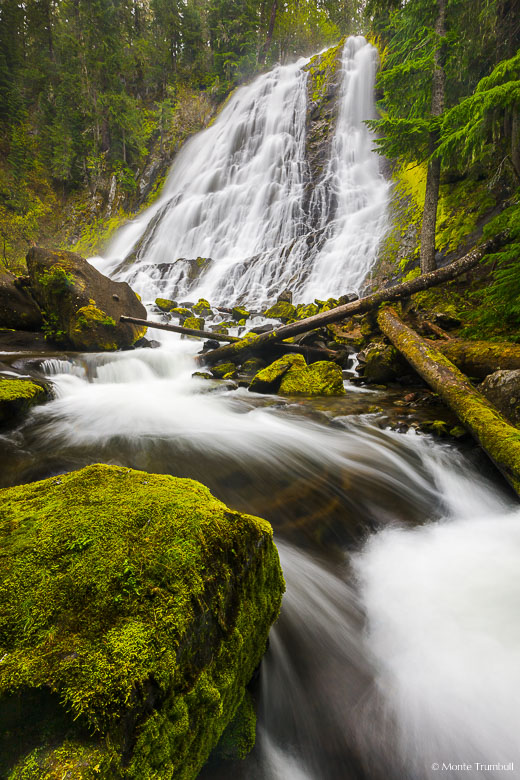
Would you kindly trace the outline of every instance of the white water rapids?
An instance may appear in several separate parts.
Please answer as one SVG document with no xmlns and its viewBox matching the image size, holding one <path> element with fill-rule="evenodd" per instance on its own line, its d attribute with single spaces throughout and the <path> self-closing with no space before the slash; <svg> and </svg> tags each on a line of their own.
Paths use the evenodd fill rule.
<svg viewBox="0 0 520 780">
<path fill-rule="evenodd" d="M 377 51 L 360 36 L 348 39 L 343 52 L 338 89 L 339 115 L 327 163 L 320 179 L 314 182 L 310 200 L 305 195 L 311 176 L 306 158 L 307 94 L 307 72 L 303 70 L 304 61 L 275 69 L 235 92 L 212 126 L 189 141 L 178 155 L 159 201 L 119 232 L 104 258 L 95 260 L 99 270 L 127 282 L 149 302 L 159 296 L 176 299 L 204 297 L 217 306 L 246 302 L 252 309 L 273 301 L 282 289 L 291 288 L 297 301 L 311 302 L 314 297 L 327 298 L 359 290 L 376 257 L 377 248 L 385 232 L 388 184 L 379 172 L 378 156 L 372 151 L 373 138 L 363 121 L 374 116 L 373 91 L 377 60 Z M 201 278 L 193 282 L 185 262 L 174 262 L 184 257 L 192 261 L 199 257 L 213 260 Z"/>
<path fill-rule="evenodd" d="M 198 479 L 229 505 L 267 518 L 273 525 L 287 584 L 281 616 L 271 632 L 271 647 L 263 662 L 259 695 L 257 746 L 244 762 L 206 767 L 200 777 L 209 780 L 417 780 L 469 777 L 501 778 L 520 775 L 520 676 L 520 511 L 515 500 L 452 447 L 423 436 L 380 430 L 369 397 L 361 414 L 358 410 L 361 396 L 348 384 L 346 398 L 314 402 L 257 395 L 191 376 L 197 343 L 167 333 L 160 348 L 47 360 L 41 369 L 54 384 L 55 398 L 32 412 L 24 426 L 2 440 L 6 454 L 0 476 L 7 483 L 28 481 L 99 461 Z M 385 186 L 369 153 L 362 119 L 372 113 L 373 50 L 361 38 L 349 39 L 344 51 L 341 114 L 326 176 L 331 189 L 315 191 L 326 215 L 328 198 L 336 203 L 331 225 L 322 217 L 327 239 L 304 274 L 296 250 L 281 267 L 273 248 L 305 234 L 304 216 L 299 212 L 304 176 L 302 156 L 306 80 L 299 64 L 274 70 L 236 93 L 213 127 L 193 139 L 179 157 L 160 202 L 121 232 L 104 263 L 114 269 L 159 215 L 134 264 L 117 271 L 147 297 L 183 292 L 172 275 L 162 278 L 153 268 L 178 256 L 211 256 L 215 261 L 198 290 L 213 302 L 243 296 L 250 305 L 268 299 L 273 285 L 300 291 L 302 299 L 341 293 L 360 284 L 370 266 L 384 221 Z M 262 260 L 244 267 L 243 259 L 263 252 Z"/>
</svg>

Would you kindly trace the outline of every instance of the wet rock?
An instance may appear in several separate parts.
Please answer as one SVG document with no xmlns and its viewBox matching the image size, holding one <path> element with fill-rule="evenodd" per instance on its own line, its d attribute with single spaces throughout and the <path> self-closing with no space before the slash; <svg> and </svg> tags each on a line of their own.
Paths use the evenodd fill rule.
<svg viewBox="0 0 520 780">
<path fill-rule="evenodd" d="M 115 350 L 131 346 L 146 333 L 146 327 L 118 321 L 122 314 L 146 320 L 146 309 L 126 282 L 115 282 L 102 274 L 76 253 L 61 251 L 53 251 L 33 246 L 27 256 L 27 260 L 32 292 L 45 314 L 47 334 L 54 340 L 80 350 L 91 351 Z"/>
<path fill-rule="evenodd" d="M 183 323 L 183 327 L 196 330 L 204 330 L 205 321 L 202 317 L 187 317 Z M 190 336 L 189 338 L 194 338 Z"/>
<path fill-rule="evenodd" d="M 495 406 L 496 406 L 506 419 L 514 425 L 520 428 L 520 370 L 499 370 L 490 375 L 480 384 L 479 389 L 482 394 Z"/>
<path fill-rule="evenodd" d="M 298 321 L 316 315 L 319 311 L 317 304 L 307 304 L 309 305 L 301 304 L 296 305 L 296 312 L 295 317 Z"/>
<path fill-rule="evenodd" d="M 21 379 L 0 377 L 0 425 L 6 425 L 17 421 L 27 413 L 31 407 L 37 404 L 42 403 L 48 398 L 48 391 L 42 386 L 28 379 Z"/>
<path fill-rule="evenodd" d="M 231 312 L 233 320 L 245 325 L 245 321 L 249 318 L 250 314 L 248 310 L 243 307 L 235 306 L 237 307 L 233 307 L 232 312 Z"/>
<path fill-rule="evenodd" d="M 327 361 L 321 361 L 307 365 L 302 355 L 296 354 L 290 354 L 279 359 L 256 374 L 252 381 L 249 389 L 254 392 L 273 393 L 279 393 L 283 395 L 345 395 L 341 368 L 334 363 Z"/>
<path fill-rule="evenodd" d="M 236 372 L 236 367 L 234 363 L 228 362 L 224 362 L 215 364 L 210 370 L 212 375 L 217 378 L 221 378 L 232 379 Z"/>
<path fill-rule="evenodd" d="M 183 306 L 178 306 L 171 309 L 169 313 L 180 320 L 182 325 L 186 319 L 193 316 L 192 310 Z"/>
<path fill-rule="evenodd" d="M 266 324 L 262 325 L 251 328 L 250 332 L 252 333 L 259 334 L 266 333 L 272 331 L 275 327 L 271 324 Z"/>
<path fill-rule="evenodd" d="M 263 520 L 230 510 L 196 481 L 96 464 L 72 473 L 1 491 L 0 535 L 3 561 L 0 571 L 2 659 L 0 678 L 4 754 L 9 778 L 73 777 L 78 780 L 158 777 L 193 780 L 198 774 L 223 733 L 243 705 L 245 689 L 265 651 L 269 628 L 278 615 L 284 584 L 270 526 Z M 31 744 L 24 739 L 28 722 L 40 724 Z"/>
<path fill-rule="evenodd" d="M 284 375 L 292 366 L 301 362 L 305 363 L 301 355 L 289 354 L 273 362 L 273 363 L 257 372 L 250 384 L 249 390 L 253 392 L 264 393 L 276 393 L 280 387 L 281 381 Z"/>
<path fill-rule="evenodd" d="M 165 312 L 169 312 L 177 307 L 177 302 L 169 299 L 161 298 L 155 298 L 155 304 L 160 310 Z"/>
<path fill-rule="evenodd" d="M 366 349 L 359 353 L 358 357 L 360 365 L 358 370 L 369 383 L 382 383 L 394 381 L 403 374 L 409 374 L 410 370 L 408 365 L 397 350 L 393 346 L 381 342 L 370 344 Z"/>
<path fill-rule="evenodd" d="M 218 340 L 214 339 L 209 339 L 203 343 L 202 353 L 203 352 L 204 352 L 218 348 L 220 346 L 220 342 Z"/>
<path fill-rule="evenodd" d="M 4 269 L 0 269 L 0 328 L 9 328 L 26 331 L 37 330 L 42 326 L 42 314 L 40 308 L 27 289 L 18 278 Z"/>
<path fill-rule="evenodd" d="M 210 316 L 212 312 L 211 307 L 209 303 L 206 299 L 200 298 L 197 303 L 192 306 L 193 313 L 200 317 L 206 317 Z"/>
<path fill-rule="evenodd" d="M 277 298 L 277 302 L 286 302 L 292 304 L 293 300 L 293 294 L 291 290 L 287 289 L 286 289 L 279 294 Z"/>
<path fill-rule="evenodd" d="M 296 307 L 289 303 L 284 301 L 281 301 L 276 303 L 265 311 L 264 316 L 269 318 L 278 319 L 285 323 L 292 321 L 296 319 Z"/>
</svg>

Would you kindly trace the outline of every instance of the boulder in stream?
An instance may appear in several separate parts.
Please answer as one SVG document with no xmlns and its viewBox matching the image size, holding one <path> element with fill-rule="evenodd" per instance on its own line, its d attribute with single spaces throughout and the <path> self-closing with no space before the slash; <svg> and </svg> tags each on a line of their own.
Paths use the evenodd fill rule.
<svg viewBox="0 0 520 780">
<path fill-rule="evenodd" d="M 270 525 L 263 520 L 228 509 L 196 481 L 98 464 L 45 480 L 2 490 L 0 517 L 0 716 L 4 728 L 0 737 L 0 775 L 11 780 L 64 777 L 100 780 L 158 778 L 193 780 L 243 703 L 246 687 L 265 652 L 269 628 L 278 615 L 284 584 Z"/>
<path fill-rule="evenodd" d="M 256 374 L 249 387 L 251 391 L 263 393 L 278 393 L 282 395 L 304 395 L 309 396 L 318 395 L 344 395 L 345 392 L 341 367 L 330 361 L 320 361 L 307 365 L 303 356 L 299 354 L 289 354 L 279 359 Z"/>
<path fill-rule="evenodd" d="M 32 292 L 45 314 L 46 331 L 52 339 L 82 351 L 102 351 L 128 348 L 146 334 L 146 327 L 119 322 L 120 315 L 125 315 L 146 320 L 146 309 L 126 282 L 116 282 L 103 275 L 78 254 L 64 251 L 53 251 L 33 246 L 27 256 L 27 262 Z"/>
<path fill-rule="evenodd" d="M 48 396 L 47 390 L 42 386 L 28 379 L 6 378 L 0 377 L 0 426 L 14 422 L 24 415 L 33 406 L 46 400 Z"/>
</svg>

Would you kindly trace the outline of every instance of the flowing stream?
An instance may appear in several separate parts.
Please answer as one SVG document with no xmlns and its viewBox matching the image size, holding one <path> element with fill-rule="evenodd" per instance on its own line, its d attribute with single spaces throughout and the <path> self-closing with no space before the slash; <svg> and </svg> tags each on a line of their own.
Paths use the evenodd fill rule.
<svg viewBox="0 0 520 780">
<path fill-rule="evenodd" d="M 225 383 L 192 377 L 197 342 L 162 333 L 160 348 L 101 355 L 62 356 L 15 361 L 15 367 L 41 372 L 53 382 L 55 398 L 34 410 L 21 428 L 2 437 L 1 485 L 41 478 L 96 461 L 198 479 L 232 507 L 268 518 L 273 526 L 287 584 L 281 616 L 273 628 L 258 687 L 258 739 L 253 752 L 242 762 L 208 765 L 200 776 L 206 780 L 366 780 L 472 776 L 495 778 L 520 771 L 520 623 L 520 510 L 516 501 L 477 456 L 411 432 L 405 435 L 388 430 L 370 406 L 384 394 L 347 385 L 347 396 L 333 399 L 293 399 L 256 395 L 243 388 L 229 390 Z M 210 256 L 215 260 L 197 289 L 213 302 L 243 299 L 252 305 L 270 299 L 272 286 L 292 285 L 304 300 L 357 288 L 370 268 L 383 227 L 387 184 L 380 178 L 362 119 L 371 113 L 375 52 L 362 38 L 348 40 L 343 55 L 340 112 L 326 177 L 331 187 L 315 194 L 334 214 L 321 225 L 327 236 L 304 270 L 297 250 L 281 268 L 275 249 L 304 235 L 306 216 L 299 211 L 305 176 L 303 153 L 306 104 L 305 76 L 300 63 L 275 70 L 237 92 L 212 128 L 191 140 L 175 164 L 160 202 L 121 232 L 101 266 L 132 282 L 149 300 L 159 293 L 180 296 L 189 290 L 176 276 L 170 258 Z M 123 263 L 143 237 L 133 263 Z M 247 266 L 242 261 L 256 254 L 264 258 Z M 166 276 L 153 270 L 168 262 Z"/>
</svg>

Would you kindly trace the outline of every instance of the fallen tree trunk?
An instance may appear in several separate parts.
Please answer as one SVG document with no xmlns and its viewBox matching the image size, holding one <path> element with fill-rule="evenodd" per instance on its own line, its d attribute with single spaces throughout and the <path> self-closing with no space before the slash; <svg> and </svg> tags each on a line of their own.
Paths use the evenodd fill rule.
<svg viewBox="0 0 520 780">
<path fill-rule="evenodd" d="M 148 321 L 123 315 L 120 318 L 121 321 L 146 326 L 147 328 L 158 329 L 178 333 L 205 340 L 210 339 L 231 343 L 242 341 L 239 337 L 227 335 L 217 332 L 187 328 L 183 326 Z M 275 342 L 271 347 L 276 348 L 280 347 L 286 352 L 292 352 L 300 354 L 310 358 L 314 357 L 318 357 L 322 359 L 335 360 L 340 356 L 340 352 L 332 350 L 310 346 L 293 344 L 279 344 Z"/>
<path fill-rule="evenodd" d="M 500 239 L 486 241 L 481 247 L 474 249 L 463 257 L 449 265 L 432 272 L 424 274 L 414 279 L 382 290 L 357 300 L 293 323 L 277 328 L 270 332 L 256 336 L 248 334 L 247 338 L 239 342 L 212 350 L 199 357 L 199 362 L 211 365 L 223 360 L 237 360 L 242 354 L 255 353 L 276 341 L 287 339 L 332 323 L 353 315 L 367 312 L 383 303 L 395 300 L 429 288 L 440 283 L 450 280 L 474 267 L 487 252 L 491 250 Z"/>
<path fill-rule="evenodd" d="M 497 343 L 482 341 L 468 341 L 457 339 L 452 339 L 448 341 L 427 341 L 431 345 L 438 349 L 465 374 L 473 377 L 482 379 L 495 371 L 503 369 L 511 370 L 520 368 L 520 345 L 511 343 Z"/>
<path fill-rule="evenodd" d="M 428 384 L 456 414 L 460 420 L 485 451 L 517 493 L 520 495 L 520 430 L 509 424 L 492 404 L 474 388 L 467 378 L 432 342 L 428 342 L 401 321 L 394 309 L 385 306 L 379 313 L 378 322 L 382 331 Z"/>
<path fill-rule="evenodd" d="M 119 321 L 126 322 L 145 326 L 149 328 L 153 328 L 182 334 L 203 339 L 213 339 L 217 341 L 228 342 L 239 342 L 240 338 L 216 332 L 187 328 L 183 326 L 148 321 L 122 315 Z"/>
</svg>

